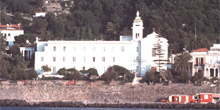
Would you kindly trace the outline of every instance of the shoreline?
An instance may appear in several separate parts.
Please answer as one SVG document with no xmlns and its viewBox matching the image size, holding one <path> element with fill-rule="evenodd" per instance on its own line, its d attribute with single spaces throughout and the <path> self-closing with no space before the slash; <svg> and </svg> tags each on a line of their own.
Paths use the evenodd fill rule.
<svg viewBox="0 0 220 110">
<path fill-rule="evenodd" d="M 25 100 L 9 99 L 3 99 L 5 100 L 0 100 L 0 106 L 3 107 L 65 107 L 82 108 L 149 108 L 174 109 L 219 109 L 220 107 L 220 105 L 215 104 L 211 103 L 205 104 L 183 104 L 165 103 L 155 103 L 157 102 L 143 103 L 136 104 L 128 103 L 120 103 L 116 104 L 104 103 L 99 103 L 87 104 L 80 102 L 65 102 L 61 101 L 47 102 L 35 102 L 29 103 L 31 102 L 26 102 Z"/>
</svg>

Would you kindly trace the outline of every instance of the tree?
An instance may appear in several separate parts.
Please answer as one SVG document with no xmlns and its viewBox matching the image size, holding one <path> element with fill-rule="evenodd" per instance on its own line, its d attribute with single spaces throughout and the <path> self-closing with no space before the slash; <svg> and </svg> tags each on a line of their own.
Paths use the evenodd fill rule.
<svg viewBox="0 0 220 110">
<path fill-rule="evenodd" d="M 36 71 L 33 69 L 28 69 L 30 70 L 26 70 L 26 71 L 28 78 L 26 79 L 33 80 L 31 79 L 36 79 L 38 75 Z"/>
<path fill-rule="evenodd" d="M 112 80 L 120 80 L 124 82 L 132 82 L 134 78 L 134 74 L 129 72 L 130 71 L 125 68 L 121 66 L 115 65 L 113 66 L 108 68 L 107 72 L 106 72 L 101 76 L 101 80 L 102 79 L 108 82 Z"/>
<path fill-rule="evenodd" d="M 178 71 L 180 74 L 178 78 L 179 80 L 179 82 L 188 83 L 190 80 L 190 76 L 188 72 L 189 71 Z"/>
<path fill-rule="evenodd" d="M 0 33 L 0 60 L 4 54 L 6 50 L 6 42 Z"/>
<path fill-rule="evenodd" d="M 160 36 L 161 35 L 157 36 L 157 42 L 158 43 L 154 44 L 153 53 L 151 54 L 154 54 L 157 58 L 157 59 L 153 61 L 157 63 L 158 70 L 161 71 L 162 64 L 163 65 L 167 63 L 167 60 L 162 59 L 164 54 L 165 54 L 163 49 L 162 48 L 162 44 L 161 46 L 162 41 L 160 40 Z"/>
<path fill-rule="evenodd" d="M 63 75 L 64 75 L 64 79 L 67 80 L 79 80 L 83 79 L 83 77 L 80 73 L 80 72 L 73 68 L 69 69 L 62 68 L 58 71 L 58 74 Z"/>
<path fill-rule="evenodd" d="M 41 67 L 44 72 L 48 72 L 51 71 L 51 68 L 48 67 L 48 65 L 44 65 Z"/>
<path fill-rule="evenodd" d="M 0 78 L 7 78 L 8 79 L 10 75 L 9 74 L 9 73 L 11 69 L 11 65 L 7 60 L 3 59 L 1 59 L 0 62 Z"/>
<path fill-rule="evenodd" d="M 145 82 L 150 83 L 148 84 L 153 83 L 154 83 L 158 80 L 158 76 L 156 76 L 156 73 L 152 71 L 148 71 L 147 73 L 146 71 L 145 78 Z"/>
<path fill-rule="evenodd" d="M 94 68 L 90 68 L 85 72 L 89 73 L 89 77 L 94 76 L 99 76 L 97 70 Z"/>
<path fill-rule="evenodd" d="M 160 71 L 159 75 L 165 82 L 172 81 L 173 81 L 173 76 L 170 70 L 164 70 Z"/>
<path fill-rule="evenodd" d="M 32 28 L 31 32 L 34 33 L 42 35 L 46 32 L 46 29 L 48 25 L 48 23 L 45 19 L 41 18 L 36 18 L 33 20 L 33 24 L 31 28 Z"/>
<path fill-rule="evenodd" d="M 117 80 L 118 79 L 118 75 L 117 72 L 108 72 L 108 71 L 104 73 L 101 77 L 101 79 L 109 83 L 110 82 L 113 80 Z"/>
<path fill-rule="evenodd" d="M 17 55 L 21 56 L 20 49 L 18 44 L 15 44 L 11 47 L 10 48 L 8 51 L 8 54 L 11 54 L 13 57 Z"/>
<path fill-rule="evenodd" d="M 25 44 L 27 40 L 31 43 L 34 43 L 35 41 L 36 35 L 30 34 L 25 34 L 23 35 L 15 36 L 15 43 L 20 44 Z"/>
<path fill-rule="evenodd" d="M 182 53 L 178 55 L 174 58 L 174 70 L 177 71 L 177 70 L 182 71 L 188 71 L 190 69 L 190 65 L 189 61 L 190 61 L 192 57 L 189 53 L 185 52 Z"/>
<path fill-rule="evenodd" d="M 196 72 L 192 78 L 192 82 L 197 83 L 202 83 L 203 79 L 204 79 L 203 72 L 197 72 L 199 73 Z"/>
</svg>

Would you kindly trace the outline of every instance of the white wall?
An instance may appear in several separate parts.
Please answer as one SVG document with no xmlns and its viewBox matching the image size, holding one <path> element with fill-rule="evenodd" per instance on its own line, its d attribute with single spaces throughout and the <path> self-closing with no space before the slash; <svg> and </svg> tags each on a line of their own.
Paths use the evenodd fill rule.
<svg viewBox="0 0 220 110">
<path fill-rule="evenodd" d="M 84 69 L 95 68 L 98 70 L 99 75 L 103 74 L 107 69 L 109 66 L 118 65 L 122 66 L 130 70 L 132 70 L 132 62 L 134 58 L 132 56 L 132 52 L 134 48 L 132 48 L 131 42 L 109 41 L 56 41 L 48 41 L 48 46 L 44 46 L 44 51 L 36 51 L 35 56 L 35 69 L 39 72 L 41 72 L 41 68 L 43 65 L 47 65 L 51 68 L 52 72 L 50 73 L 54 73 L 57 72 L 60 68 L 75 68 L 78 70 L 82 70 L 84 66 L 86 68 Z M 54 63 L 53 61 L 53 57 L 56 57 L 56 61 Z M 75 57 L 77 61 L 73 61 L 73 57 Z M 55 72 L 53 72 L 54 67 L 57 68 Z M 53 51 L 54 46 L 56 47 L 56 51 Z M 66 51 L 63 51 L 64 47 L 66 47 Z M 44 61 L 41 61 L 41 57 L 43 57 Z M 95 57 L 95 62 L 93 62 L 93 57 Z M 113 62 L 113 57 L 115 57 L 115 62 Z M 102 61 L 103 57 L 105 58 L 105 61 Z M 124 52 L 123 53 L 122 48 L 124 48 Z M 65 57 L 65 61 L 63 61 L 64 59 Z M 41 46 L 43 45 L 38 45 Z"/>
<path fill-rule="evenodd" d="M 16 36 L 23 35 L 24 34 L 24 30 L 12 29 L 3 29 L 5 30 L 0 30 L 0 33 L 4 36 L 6 36 L 6 41 L 10 44 L 7 46 L 13 46 L 15 40 L 14 37 Z"/>
</svg>

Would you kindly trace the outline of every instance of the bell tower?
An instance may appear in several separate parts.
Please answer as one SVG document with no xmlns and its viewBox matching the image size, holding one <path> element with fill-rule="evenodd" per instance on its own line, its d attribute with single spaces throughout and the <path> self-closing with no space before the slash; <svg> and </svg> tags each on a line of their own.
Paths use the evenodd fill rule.
<svg viewBox="0 0 220 110">
<path fill-rule="evenodd" d="M 137 41 L 142 39 L 143 37 L 143 31 L 144 27 L 143 26 L 143 22 L 140 16 L 139 15 L 139 11 L 137 11 L 136 16 L 133 22 L 132 31 L 132 36 L 133 40 Z"/>
</svg>

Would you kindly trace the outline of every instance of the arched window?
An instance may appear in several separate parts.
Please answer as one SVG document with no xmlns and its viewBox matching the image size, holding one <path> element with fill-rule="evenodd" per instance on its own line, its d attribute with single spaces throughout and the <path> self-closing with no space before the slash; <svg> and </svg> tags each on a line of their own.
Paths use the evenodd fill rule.
<svg viewBox="0 0 220 110">
<path fill-rule="evenodd" d="M 214 77 L 214 69 L 212 67 L 210 70 L 210 77 Z"/>
<path fill-rule="evenodd" d="M 216 75 L 214 76 L 218 77 L 218 71 L 217 67 L 215 71 Z"/>
</svg>

